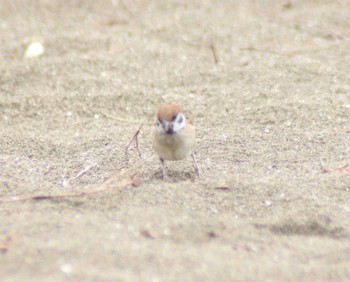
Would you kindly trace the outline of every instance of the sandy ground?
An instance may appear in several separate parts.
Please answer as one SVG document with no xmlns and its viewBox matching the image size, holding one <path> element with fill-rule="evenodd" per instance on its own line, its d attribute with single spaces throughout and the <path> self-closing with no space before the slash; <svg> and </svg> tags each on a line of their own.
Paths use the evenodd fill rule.
<svg viewBox="0 0 350 282">
<path fill-rule="evenodd" d="M 50 1 L 1 1 L 0 6 L 0 282 L 25 281 L 350 281 L 350 168 L 345 166 L 350 162 L 350 42 L 349 1 L 113 1 Z M 173 182 L 162 182 L 159 162 L 150 147 L 150 134 L 154 113 L 159 104 L 171 101 L 179 102 L 194 118 L 198 134 L 197 156 L 204 175 L 204 179 L 196 180 L 190 159 L 166 164 Z M 34 58 L 24 58 L 26 47 L 33 41 L 40 41 L 45 47 L 44 55 Z M 142 122 L 140 138 L 141 159 L 133 148 L 125 156 L 125 148 Z M 24 200 L 35 195 L 42 197 Z"/>
</svg>

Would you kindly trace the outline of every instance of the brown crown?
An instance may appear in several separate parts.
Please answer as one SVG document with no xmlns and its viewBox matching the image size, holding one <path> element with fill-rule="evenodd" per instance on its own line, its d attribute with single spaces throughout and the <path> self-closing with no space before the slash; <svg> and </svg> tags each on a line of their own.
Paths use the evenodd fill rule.
<svg viewBox="0 0 350 282">
<path fill-rule="evenodd" d="M 181 110 L 179 106 L 175 104 L 164 104 L 160 106 L 157 113 L 157 118 L 162 121 L 173 121 L 174 116 L 176 116 Z"/>
</svg>

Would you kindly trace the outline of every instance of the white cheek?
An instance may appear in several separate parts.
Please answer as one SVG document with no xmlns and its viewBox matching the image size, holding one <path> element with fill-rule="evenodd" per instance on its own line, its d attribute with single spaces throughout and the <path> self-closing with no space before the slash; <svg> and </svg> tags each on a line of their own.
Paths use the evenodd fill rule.
<svg viewBox="0 0 350 282">
<path fill-rule="evenodd" d="M 162 133 L 163 132 L 163 128 L 162 127 L 158 122 L 155 126 L 158 133 Z"/>
<path fill-rule="evenodd" d="M 174 124 L 174 131 L 176 132 L 182 129 L 183 127 L 184 129 L 184 121 L 180 123 L 176 122 Z"/>
</svg>

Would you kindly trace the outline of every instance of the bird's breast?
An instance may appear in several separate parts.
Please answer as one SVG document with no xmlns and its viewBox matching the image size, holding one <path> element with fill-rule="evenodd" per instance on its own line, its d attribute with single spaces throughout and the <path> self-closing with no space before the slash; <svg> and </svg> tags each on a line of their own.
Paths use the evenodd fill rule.
<svg viewBox="0 0 350 282">
<path fill-rule="evenodd" d="M 171 134 L 160 134 L 154 130 L 152 144 L 154 149 L 158 156 L 166 160 L 180 160 L 192 154 L 195 148 L 195 134 L 194 130 L 188 129 L 186 128 L 177 133 Z"/>
</svg>

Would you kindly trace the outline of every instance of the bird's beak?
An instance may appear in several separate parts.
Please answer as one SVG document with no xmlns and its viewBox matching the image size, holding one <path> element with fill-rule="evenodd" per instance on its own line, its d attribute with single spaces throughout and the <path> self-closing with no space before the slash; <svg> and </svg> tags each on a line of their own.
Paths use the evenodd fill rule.
<svg viewBox="0 0 350 282">
<path fill-rule="evenodd" d="M 162 125 L 165 133 L 169 134 L 173 134 L 174 132 L 173 127 L 173 123 L 171 122 L 163 122 Z"/>
</svg>

